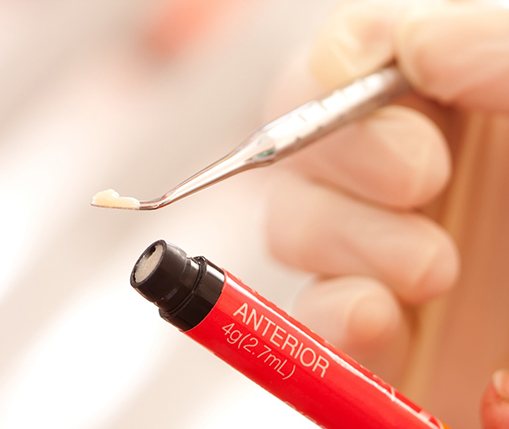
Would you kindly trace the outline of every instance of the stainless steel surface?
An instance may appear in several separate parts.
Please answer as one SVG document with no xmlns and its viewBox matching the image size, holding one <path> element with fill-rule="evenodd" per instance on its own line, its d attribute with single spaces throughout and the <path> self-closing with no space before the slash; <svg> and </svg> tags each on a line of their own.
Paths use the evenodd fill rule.
<svg viewBox="0 0 509 429">
<path fill-rule="evenodd" d="M 246 141 L 224 157 L 200 171 L 160 197 L 149 201 L 140 201 L 139 210 L 154 210 L 170 204 L 202 189 L 236 174 L 249 169 L 268 165 L 297 151 L 328 133 L 344 125 L 385 105 L 408 89 L 408 83 L 395 66 L 389 66 L 374 73 L 356 80 L 346 86 L 336 90 L 322 98 L 310 101 L 271 122 L 254 132 Z"/>
</svg>

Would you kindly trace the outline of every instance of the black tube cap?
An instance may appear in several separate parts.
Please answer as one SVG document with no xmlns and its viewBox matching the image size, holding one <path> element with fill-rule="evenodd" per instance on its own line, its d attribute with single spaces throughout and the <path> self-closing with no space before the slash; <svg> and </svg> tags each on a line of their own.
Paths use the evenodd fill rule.
<svg viewBox="0 0 509 429">
<path fill-rule="evenodd" d="M 198 263 L 193 259 L 188 257 L 186 253 L 181 249 L 175 246 L 167 244 L 163 239 L 152 244 L 145 250 L 136 263 L 131 274 L 130 284 L 143 296 L 148 300 L 159 305 L 164 301 L 166 309 L 174 308 L 180 305 L 186 298 L 189 294 L 198 278 L 200 268 Z"/>
<path fill-rule="evenodd" d="M 145 250 L 136 263 L 131 274 L 130 284 L 144 297 L 158 306 L 160 314 L 164 319 L 183 330 L 191 329 L 202 321 L 215 305 L 221 293 L 225 277 L 223 271 L 209 261 L 202 257 L 190 258 L 184 251 L 161 240 L 152 244 Z"/>
</svg>

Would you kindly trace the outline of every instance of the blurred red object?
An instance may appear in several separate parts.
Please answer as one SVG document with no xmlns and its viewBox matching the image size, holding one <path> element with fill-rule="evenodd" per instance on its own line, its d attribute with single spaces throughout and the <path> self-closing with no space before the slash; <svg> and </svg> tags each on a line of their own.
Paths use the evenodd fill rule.
<svg viewBox="0 0 509 429">
<path fill-rule="evenodd" d="M 220 18 L 237 2 L 233 0 L 174 0 L 165 4 L 162 9 L 157 10 L 154 19 L 150 21 L 147 37 L 148 49 L 157 56 L 168 57 L 177 55 L 212 32 L 215 26 L 220 22 Z"/>
</svg>

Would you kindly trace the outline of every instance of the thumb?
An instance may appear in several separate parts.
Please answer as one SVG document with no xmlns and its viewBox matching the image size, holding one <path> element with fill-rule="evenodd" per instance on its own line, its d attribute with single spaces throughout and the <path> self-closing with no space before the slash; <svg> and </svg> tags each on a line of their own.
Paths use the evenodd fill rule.
<svg viewBox="0 0 509 429">
<path fill-rule="evenodd" d="M 392 60 L 394 56 L 393 35 L 393 30 L 398 18 L 409 6 L 405 4 L 405 0 L 387 0 L 383 1 L 363 0 L 353 0 L 345 2 L 341 2 L 336 11 L 329 17 L 328 22 L 324 25 L 311 49 L 310 58 L 310 72 L 325 89 L 332 89 L 349 82 L 354 78 L 374 71 Z"/>
<path fill-rule="evenodd" d="M 489 385 L 484 393 L 481 406 L 481 411 L 484 429 L 507 429 L 509 426 L 509 371 L 501 370 L 495 373 L 492 378 L 492 383 Z"/>
<path fill-rule="evenodd" d="M 406 75 L 421 92 L 442 102 L 464 107 L 509 113 L 509 9 L 491 4 L 465 3 L 463 4 L 447 4 L 431 9 L 422 9 L 420 14 L 409 15 L 400 24 L 396 33 L 396 47 L 398 59 Z"/>
</svg>

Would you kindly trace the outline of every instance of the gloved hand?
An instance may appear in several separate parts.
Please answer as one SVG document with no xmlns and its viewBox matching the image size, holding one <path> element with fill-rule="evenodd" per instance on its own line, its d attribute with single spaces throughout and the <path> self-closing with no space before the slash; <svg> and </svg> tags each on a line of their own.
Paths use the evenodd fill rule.
<svg viewBox="0 0 509 429">
<path fill-rule="evenodd" d="M 267 224 L 270 250 L 279 260 L 303 270 L 316 273 L 316 283 L 301 292 L 295 305 L 296 316 L 326 338 L 396 385 L 454 428 L 479 428 L 479 404 L 486 385 L 482 413 L 485 429 L 509 428 L 509 376 L 503 371 L 492 377 L 497 368 L 509 366 L 509 262 L 509 197 L 509 9 L 500 2 L 417 0 L 354 0 L 342 3 L 314 43 L 294 63 L 276 86 L 271 113 L 282 113 L 295 105 L 395 60 L 416 91 L 353 124 L 330 135 L 287 160 L 273 182 Z M 445 295 L 449 296 L 443 303 L 435 303 Z"/>
</svg>

